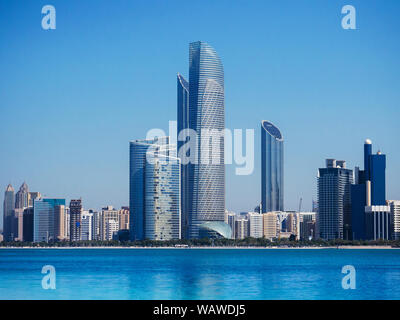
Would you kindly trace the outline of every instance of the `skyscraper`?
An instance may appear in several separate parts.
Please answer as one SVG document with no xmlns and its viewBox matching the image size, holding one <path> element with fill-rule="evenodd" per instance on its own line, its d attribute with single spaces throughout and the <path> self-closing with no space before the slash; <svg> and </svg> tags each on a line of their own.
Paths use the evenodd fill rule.
<svg viewBox="0 0 400 320">
<path fill-rule="evenodd" d="M 23 219 L 23 241 L 29 242 L 33 241 L 34 223 L 33 224 L 34 218 L 34 211 L 33 206 L 25 209 L 24 208 Z"/>
<path fill-rule="evenodd" d="M 61 209 L 65 207 L 65 199 L 52 199 L 46 198 L 44 199 L 34 200 L 34 205 L 33 209 L 34 213 L 33 222 L 34 223 L 33 240 L 35 242 L 47 242 L 56 240 L 57 226 L 56 219 L 56 215 L 58 215 Z"/>
<path fill-rule="evenodd" d="M 101 240 L 108 241 L 108 240 L 112 240 L 113 236 L 113 232 L 117 232 L 119 228 L 119 211 L 115 209 L 111 206 L 107 206 L 107 207 L 102 208 L 101 217 L 100 228 Z"/>
<path fill-rule="evenodd" d="M 189 44 L 189 128 L 197 133 L 196 149 L 189 152 L 194 152 L 194 160 L 187 165 L 188 187 L 184 190 L 186 202 L 184 205 L 188 221 L 188 238 L 199 238 L 199 226 L 203 223 L 209 221 L 224 221 L 225 201 L 225 179 L 224 146 L 225 113 L 224 100 L 224 72 L 222 63 L 216 51 L 207 43 L 198 41 Z"/>
<path fill-rule="evenodd" d="M 261 124 L 261 159 L 262 163 L 261 182 L 261 200 L 262 212 L 283 211 L 284 209 L 284 167 L 283 155 L 284 149 L 283 144 L 284 142 L 283 137 L 279 129 L 270 122 L 264 120 Z"/>
<path fill-rule="evenodd" d="M 172 147 L 175 150 L 175 146 L 169 145 L 164 148 L 160 147 L 148 152 L 147 157 L 147 162 L 145 168 L 145 238 L 153 240 L 172 240 L 181 238 L 181 193 L 180 159 L 175 157 L 166 155 Z"/>
<path fill-rule="evenodd" d="M 81 223 L 82 205 L 82 201 L 83 200 L 80 199 L 76 200 L 72 200 L 71 199 L 69 208 L 70 226 L 70 241 L 80 241 L 81 239 Z"/>
<path fill-rule="evenodd" d="M 13 241 L 13 240 L 16 235 L 14 235 L 13 228 L 13 224 L 15 204 L 15 197 L 14 190 L 11 184 L 9 184 L 6 189 L 4 197 L 3 208 L 3 240 L 6 241 Z"/>
<path fill-rule="evenodd" d="M 65 205 L 57 205 L 54 209 L 54 238 L 57 240 L 66 240 L 67 238 L 66 231 L 66 214 Z"/>
<path fill-rule="evenodd" d="M 278 225 L 278 218 L 276 212 L 270 212 L 266 213 L 263 213 L 263 236 L 267 239 L 271 240 L 277 238 L 279 234 Z"/>
<path fill-rule="evenodd" d="M 365 208 L 368 206 L 386 206 L 386 184 L 385 180 L 386 160 L 386 156 L 382 154 L 378 150 L 377 154 L 372 154 L 372 144 L 371 140 L 367 139 L 364 144 L 364 170 L 360 170 L 357 166 L 355 169 L 355 184 L 351 186 L 351 222 L 352 238 L 356 240 L 372 238 L 367 236 L 367 230 L 371 229 L 366 220 L 366 213 Z M 369 214 L 374 211 L 369 210 Z M 368 232 L 370 236 L 372 232 Z"/>
<path fill-rule="evenodd" d="M 23 209 L 29 206 L 29 192 L 27 184 L 24 182 L 21 186 L 19 190 L 16 194 L 15 201 L 15 208 L 19 209 Z"/>
<path fill-rule="evenodd" d="M 144 194 L 145 186 L 145 176 L 146 154 L 150 147 L 156 145 L 165 145 L 169 144 L 169 137 L 160 137 L 162 138 L 157 138 L 145 140 L 136 140 L 130 142 L 130 160 L 129 193 L 130 201 L 129 199 L 130 217 L 129 221 L 130 227 L 130 240 L 141 240 L 145 239 L 144 229 L 145 223 L 145 192 Z"/>
<path fill-rule="evenodd" d="M 318 230 L 319 234 L 318 237 L 326 240 L 337 239 L 343 239 L 345 231 L 345 221 L 346 217 L 350 217 L 351 212 L 350 193 L 350 187 L 353 182 L 353 170 L 346 169 L 346 165 L 344 161 L 338 161 L 334 159 L 326 159 L 326 168 L 320 168 L 318 172 L 318 198 L 319 208 L 317 216 Z"/>
<path fill-rule="evenodd" d="M 101 240 L 101 230 L 102 216 L 101 212 L 99 212 L 92 210 L 88 210 L 93 214 L 92 221 L 92 240 Z"/>
<path fill-rule="evenodd" d="M 391 222 L 392 232 L 392 239 L 395 240 L 400 240 L 400 201 L 392 200 L 388 200 L 387 203 L 391 210 L 392 224 Z"/>
<path fill-rule="evenodd" d="M 28 203 L 28 207 L 33 207 L 33 204 L 34 200 L 42 198 L 41 197 L 41 196 L 40 192 L 29 192 Z"/>
<path fill-rule="evenodd" d="M 93 220 L 93 212 L 87 211 L 82 211 L 81 228 L 81 240 L 93 240 L 93 234 L 92 236 L 93 228 L 93 224 L 92 226 Z"/>
<path fill-rule="evenodd" d="M 300 239 L 303 240 L 308 240 L 314 238 L 315 238 L 316 214 L 315 212 L 301 212 L 299 213 L 300 225 Z"/>
<path fill-rule="evenodd" d="M 177 77 L 177 130 L 177 142 L 178 158 L 179 156 L 179 151 L 183 144 L 189 140 L 186 136 L 183 142 L 183 136 L 185 136 L 185 130 L 189 128 L 189 84 L 182 75 L 178 74 Z M 188 234 L 188 228 L 189 224 L 187 210 L 188 212 L 188 200 L 187 191 L 186 191 L 189 186 L 188 179 L 187 164 L 181 164 L 181 231 L 182 229 L 181 236 L 183 238 L 187 238 Z"/>
<path fill-rule="evenodd" d="M 121 207 L 121 208 L 119 211 L 119 230 L 129 230 L 129 207 Z"/>
<path fill-rule="evenodd" d="M 256 238 L 262 238 L 263 236 L 263 215 L 259 213 L 254 212 L 250 212 L 247 214 L 247 218 L 249 222 L 249 237 Z"/>
</svg>

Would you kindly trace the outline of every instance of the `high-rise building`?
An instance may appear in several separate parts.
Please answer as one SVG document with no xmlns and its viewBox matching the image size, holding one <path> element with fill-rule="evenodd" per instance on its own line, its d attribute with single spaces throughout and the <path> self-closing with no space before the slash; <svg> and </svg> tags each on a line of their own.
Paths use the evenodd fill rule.
<svg viewBox="0 0 400 320">
<path fill-rule="evenodd" d="M 151 147 L 162 145 L 169 145 L 169 137 L 160 137 L 162 138 L 157 138 L 145 140 L 136 140 L 130 142 L 130 175 L 129 179 L 130 187 L 129 193 L 130 201 L 129 207 L 130 211 L 129 227 L 131 240 L 141 240 L 145 239 L 145 234 L 144 230 L 145 222 L 145 176 L 146 154 Z"/>
<path fill-rule="evenodd" d="M 112 240 L 113 238 L 113 232 L 119 230 L 119 211 L 115 209 L 111 206 L 107 206 L 102 209 L 100 226 L 101 240 L 105 241 Z M 115 225 L 116 222 L 116 227 Z"/>
<path fill-rule="evenodd" d="M 65 234 L 67 239 L 70 239 L 70 211 L 69 207 L 65 207 Z"/>
<path fill-rule="evenodd" d="M 295 239 L 299 239 L 300 237 L 300 217 L 298 212 L 288 212 L 288 215 L 286 219 L 286 224 L 287 232 L 289 232 L 297 238 Z"/>
<path fill-rule="evenodd" d="M 225 113 L 224 100 L 224 72 L 222 62 L 215 50 L 207 43 L 198 41 L 189 44 L 189 128 L 197 133 L 195 150 L 189 150 L 194 160 L 187 165 L 187 172 L 188 186 L 185 190 L 186 205 L 188 224 L 188 238 L 199 238 L 199 226 L 205 222 L 218 221 L 223 223 L 225 207 L 225 179 L 224 146 Z"/>
<path fill-rule="evenodd" d="M 41 197 L 41 196 L 40 192 L 29 192 L 28 197 L 28 207 L 33 207 L 33 204 L 34 200 L 40 199 Z"/>
<path fill-rule="evenodd" d="M 229 225 L 231 229 L 232 234 L 232 238 L 236 237 L 235 236 L 235 224 L 236 218 L 237 216 L 235 212 L 230 212 L 226 210 L 225 215 L 225 220 L 224 218 L 225 223 Z"/>
<path fill-rule="evenodd" d="M 82 210 L 81 223 L 81 240 L 93 240 L 92 233 L 93 228 L 92 224 L 93 220 L 93 212 L 92 212 L 85 210 L 83 212 Z"/>
<path fill-rule="evenodd" d="M 244 239 L 248 237 L 249 237 L 249 223 L 248 219 L 243 218 L 239 218 L 235 220 L 235 239 Z"/>
<path fill-rule="evenodd" d="M 111 219 L 109 219 L 105 221 L 105 229 L 104 227 L 105 232 L 105 236 L 104 240 L 110 241 L 108 240 L 113 240 L 117 237 L 118 233 L 119 222 L 117 220 Z"/>
<path fill-rule="evenodd" d="M 24 182 L 21 186 L 19 190 L 16 194 L 15 199 L 15 208 L 19 209 L 23 209 L 28 207 L 29 205 L 29 192 L 27 184 Z"/>
<path fill-rule="evenodd" d="M 3 208 L 3 240 L 6 241 L 13 241 L 16 235 L 13 229 L 14 223 L 13 224 L 14 217 L 15 201 L 15 197 L 14 190 L 11 184 L 9 184 L 6 189 L 4 197 Z"/>
<path fill-rule="evenodd" d="M 261 200 L 262 212 L 283 211 L 284 209 L 284 140 L 281 131 L 274 125 L 271 122 L 263 120 L 261 124 L 261 159 L 262 163 L 261 182 Z"/>
<path fill-rule="evenodd" d="M 263 236 L 267 239 L 271 240 L 277 238 L 278 238 L 279 234 L 278 225 L 278 221 L 277 214 L 274 212 L 267 212 L 269 213 L 264 213 L 262 214 L 263 218 Z"/>
<path fill-rule="evenodd" d="M 121 208 L 119 211 L 119 230 L 129 230 L 129 207 L 121 207 Z"/>
<path fill-rule="evenodd" d="M 178 158 L 179 156 L 179 151 L 184 144 L 189 140 L 186 136 L 185 130 L 189 129 L 189 84 L 182 75 L 178 74 L 177 77 L 177 141 Z M 188 228 L 189 223 L 187 214 L 188 206 L 187 200 L 188 200 L 187 192 L 186 191 L 189 185 L 188 181 L 187 164 L 181 164 L 181 238 L 187 238 Z"/>
<path fill-rule="evenodd" d="M 300 225 L 300 239 L 303 240 L 310 240 L 314 238 L 315 238 L 316 213 L 314 212 L 301 212 L 299 213 Z"/>
<path fill-rule="evenodd" d="M 15 208 L 14 213 L 13 225 L 14 235 L 14 241 L 23 241 L 23 220 L 24 208 Z"/>
<path fill-rule="evenodd" d="M 262 238 L 263 236 L 263 215 L 259 213 L 253 212 L 249 212 L 247 216 L 248 217 L 249 225 L 249 237 L 256 238 Z"/>
<path fill-rule="evenodd" d="M 34 200 L 34 208 L 33 206 L 34 214 L 34 223 L 33 242 L 48 242 L 56 240 L 56 229 L 55 227 L 56 215 L 58 215 L 61 210 L 60 208 L 65 206 L 65 199 L 55 199 L 43 198 L 45 199 Z"/>
<path fill-rule="evenodd" d="M 92 232 L 93 241 L 94 240 L 101 240 L 101 229 L 102 217 L 101 212 L 93 211 Z M 129 215 L 129 212 L 128 213 Z"/>
<path fill-rule="evenodd" d="M 365 207 L 370 206 L 382 206 L 386 205 L 385 177 L 386 161 L 386 156 L 379 152 L 376 154 L 372 154 L 372 144 L 371 140 L 367 139 L 364 144 L 364 170 L 360 170 L 357 166 L 355 169 L 355 184 L 351 186 L 351 217 L 350 222 L 352 239 L 358 240 L 361 239 L 368 239 L 367 234 L 367 230 L 371 227 L 367 225 Z"/>
<path fill-rule="evenodd" d="M 71 199 L 69 208 L 70 230 L 70 241 L 80 241 L 81 239 L 81 222 L 82 206 L 82 202 L 81 198 L 76 200 L 72 200 Z"/>
<path fill-rule="evenodd" d="M 180 174 L 181 168 L 181 164 L 180 159 L 172 156 L 168 156 L 169 152 L 173 151 L 176 147 L 172 145 L 167 145 L 154 148 L 147 153 L 147 161 L 145 167 L 145 227 L 144 233 L 146 239 L 157 240 L 172 240 L 181 238 L 181 178 Z"/>
<path fill-rule="evenodd" d="M 29 242 L 33 242 L 33 238 L 34 226 L 33 222 L 34 220 L 34 211 L 33 206 L 24 209 L 23 218 L 23 240 L 21 241 Z"/>
<path fill-rule="evenodd" d="M 54 236 L 56 240 L 60 240 L 61 241 L 66 240 L 68 239 L 66 233 L 66 218 L 65 205 L 56 205 L 54 209 Z"/>
<path fill-rule="evenodd" d="M 319 206 L 317 223 L 319 232 L 318 237 L 326 240 L 337 239 L 343 239 L 345 231 L 345 218 L 350 216 L 351 212 L 350 193 L 350 187 L 353 182 L 353 171 L 346 168 L 345 161 L 337 161 L 334 159 L 326 159 L 326 168 L 320 168 L 318 172 L 318 202 Z"/>
<path fill-rule="evenodd" d="M 387 204 L 390 208 L 391 213 L 391 217 L 392 235 L 392 239 L 395 240 L 400 240 L 400 201 L 398 200 L 389 200 L 388 199 Z"/>
</svg>

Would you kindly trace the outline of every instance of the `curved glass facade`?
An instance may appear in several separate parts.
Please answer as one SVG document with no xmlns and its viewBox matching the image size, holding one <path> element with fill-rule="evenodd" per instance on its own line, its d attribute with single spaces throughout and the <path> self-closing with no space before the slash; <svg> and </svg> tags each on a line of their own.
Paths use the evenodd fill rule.
<svg viewBox="0 0 400 320">
<path fill-rule="evenodd" d="M 223 222 L 219 221 L 208 221 L 210 222 L 205 222 L 200 225 L 199 228 L 199 237 L 202 238 L 215 238 L 213 239 L 222 238 L 231 239 L 232 237 L 232 231 L 231 227 L 227 224 Z"/>
<path fill-rule="evenodd" d="M 189 51 L 189 128 L 197 132 L 197 144 L 195 152 L 196 163 L 190 163 L 187 168 L 188 176 L 187 200 L 188 204 L 187 210 L 189 223 L 188 234 L 189 238 L 199 238 L 199 225 L 206 221 L 224 221 L 225 201 L 225 176 L 224 153 L 224 138 L 223 131 L 225 127 L 224 92 L 224 73 L 222 63 L 215 50 L 205 42 L 195 42 L 190 44 Z M 213 161 L 204 161 L 204 153 L 211 151 Z M 209 146 L 208 141 L 219 142 L 217 146 Z"/>
<path fill-rule="evenodd" d="M 161 137 L 163 138 L 148 140 L 136 140 L 130 142 L 130 176 L 129 180 L 130 188 L 129 192 L 130 200 L 130 236 L 131 240 L 143 240 L 145 236 L 144 232 L 145 214 L 144 194 L 145 186 L 145 172 L 146 154 L 150 146 L 157 144 L 158 145 L 165 145 L 169 143 L 169 137 Z"/>
<path fill-rule="evenodd" d="M 145 238 L 152 240 L 172 240 L 181 238 L 181 231 L 180 180 L 180 159 L 177 158 L 148 152 L 147 159 L 152 161 L 147 161 L 145 168 Z"/>
<path fill-rule="evenodd" d="M 279 129 L 270 122 L 264 120 L 261 124 L 262 137 L 261 141 L 262 165 L 261 181 L 262 191 L 261 198 L 262 212 L 280 211 L 284 211 L 284 168 L 283 170 L 284 162 L 284 142 L 283 137 Z"/>
<path fill-rule="evenodd" d="M 179 134 L 184 130 L 189 128 L 189 84 L 182 75 L 178 74 L 177 77 L 177 130 L 177 146 L 179 151 L 183 144 L 187 142 L 188 138 L 184 141 L 180 141 Z M 186 193 L 187 195 L 188 182 L 187 165 L 182 164 L 181 167 L 181 234 L 181 238 L 187 238 L 188 226 L 189 224 L 187 212 L 188 204 Z"/>
</svg>

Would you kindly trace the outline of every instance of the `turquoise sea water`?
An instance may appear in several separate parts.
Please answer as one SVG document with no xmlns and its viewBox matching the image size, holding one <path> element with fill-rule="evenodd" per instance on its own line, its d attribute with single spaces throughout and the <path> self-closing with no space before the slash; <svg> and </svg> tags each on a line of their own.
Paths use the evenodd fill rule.
<svg viewBox="0 0 400 320">
<path fill-rule="evenodd" d="M 400 299 L 400 250 L 348 250 L 326 249 L 317 250 L 301 249 L 165 249 L 0 249 L 0 299 Z M 41 272 L 43 265 L 53 265 L 56 270 L 56 290 L 44 290 L 41 283 L 44 276 Z M 356 290 L 346 290 L 342 289 L 342 279 L 345 275 L 340 272 L 345 265 L 353 265 L 356 270 Z"/>
</svg>

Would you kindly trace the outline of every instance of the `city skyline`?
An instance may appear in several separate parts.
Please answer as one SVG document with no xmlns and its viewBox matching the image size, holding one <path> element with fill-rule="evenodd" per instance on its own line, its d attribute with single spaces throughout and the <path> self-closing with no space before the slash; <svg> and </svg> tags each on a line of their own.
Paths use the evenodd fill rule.
<svg viewBox="0 0 400 320">
<path fill-rule="evenodd" d="M 136 22 L 128 22 L 129 14 L 113 8 L 126 24 L 117 39 L 106 38 L 117 50 L 107 47 L 104 53 L 96 54 L 101 45 L 92 43 L 86 48 L 82 42 L 75 43 L 81 50 L 84 61 L 96 56 L 95 60 L 73 74 L 66 66 L 80 66 L 78 59 L 67 46 L 74 43 L 71 38 L 83 22 L 77 18 L 72 20 L 63 14 L 64 4 L 57 3 L 58 14 L 67 25 L 60 23 L 52 35 L 42 33 L 28 12 L 11 5 L 1 12 L 4 40 L 22 33 L 26 42 L 11 42 L 10 48 L 0 51 L 2 66 L 9 77 L 8 81 L 0 80 L 5 117 L 0 132 L 4 145 L 4 157 L 0 160 L 2 189 L 10 182 L 15 187 L 26 180 L 31 188 L 49 197 L 84 198 L 88 208 L 99 208 L 108 204 L 118 207 L 127 205 L 128 194 L 126 141 L 141 137 L 151 128 L 165 128 L 169 120 L 176 120 L 175 72 L 186 70 L 187 44 L 195 38 L 202 39 L 212 45 L 223 59 L 225 68 L 227 128 L 255 128 L 255 172 L 249 177 L 236 176 L 231 166 L 226 167 L 226 208 L 238 212 L 253 209 L 260 201 L 260 160 L 258 125 L 263 118 L 278 124 L 285 137 L 285 209 L 295 209 L 301 196 L 306 210 L 311 208 L 311 199 L 316 198 L 315 177 L 325 158 L 336 157 L 346 159 L 350 169 L 363 162 L 362 156 L 353 149 L 368 137 L 380 144 L 376 147 L 388 155 L 387 182 L 387 199 L 398 199 L 400 191 L 399 164 L 400 152 L 395 139 L 400 132 L 396 125 L 399 114 L 398 84 L 394 80 L 399 68 L 392 52 L 396 52 L 399 44 L 393 41 L 394 34 L 389 27 L 390 23 L 384 26 L 370 19 L 376 14 L 374 7 L 364 7 L 362 3 L 355 1 L 355 6 L 364 14 L 355 32 L 340 29 L 340 8 L 329 3 L 332 13 L 322 10 L 314 22 L 319 28 L 314 35 L 320 43 L 316 44 L 301 32 L 313 26 L 305 9 L 299 5 L 296 19 L 292 11 L 279 18 L 290 25 L 290 17 L 299 25 L 299 31 L 294 31 L 287 27 L 277 28 L 273 26 L 276 18 L 263 22 L 256 20 L 237 32 L 238 42 L 228 35 L 228 30 L 211 33 L 215 23 L 200 32 L 196 24 L 184 32 L 181 39 L 172 45 L 156 36 L 164 47 L 165 58 L 154 52 L 150 54 L 132 44 L 130 29 Z M 247 13 L 261 17 L 257 12 L 276 12 L 278 5 L 257 3 L 243 9 Z M 35 66 L 18 65 L 22 46 L 32 53 L 27 62 L 36 60 Z M 14 28 L 5 28 L 3 24 L 10 22 L 17 12 L 25 17 L 22 23 Z M 253 42 L 262 32 L 248 33 L 256 25 L 267 31 L 266 43 Z M 399 23 L 388 9 L 383 17 L 394 25 Z M 371 40 L 378 40 L 380 49 L 364 50 Z M 234 4 L 226 19 L 238 16 L 239 8 Z M 128 49 L 117 64 L 112 58 L 119 57 L 117 51 L 123 48 Z M 290 52 L 299 40 L 305 41 L 305 47 Z M 110 36 L 121 24 L 113 21 L 110 26 Z M 36 68 L 42 68 L 49 79 L 36 75 Z M 146 86 L 157 89 L 157 96 L 150 96 Z M 182 8 L 175 13 L 168 11 L 169 18 L 181 13 L 188 8 Z M 214 15 L 221 12 L 223 5 L 216 3 Z M 163 32 L 172 32 L 178 27 L 174 23 Z M 370 124 L 375 122 L 385 124 L 385 130 Z M 332 45 L 321 39 L 328 33 Z M 91 87 L 85 82 L 93 78 L 97 79 Z M 157 48 L 134 33 L 152 49 Z M 97 15 L 105 14 L 100 9 L 92 8 Z M 27 3 L 26 10 L 35 8 L 34 4 Z M 145 60 L 139 64 L 133 60 L 141 57 Z M 330 110 L 330 121 L 326 122 L 326 112 Z M 85 36 L 97 38 L 90 30 Z M 146 109 L 152 109 L 156 117 L 152 117 Z M 66 50 L 67 54 L 60 54 L 58 47 Z M 279 29 L 281 40 L 273 33 Z M 47 52 L 43 58 L 39 46 Z M 64 66 L 53 59 L 57 55 Z M 125 4 L 126 9 L 134 9 L 133 5 Z M 324 77 L 316 73 L 325 70 Z M 43 100 L 42 92 L 50 96 Z M 97 25 L 95 30 L 100 31 L 103 27 Z M 78 23 L 72 30 L 68 30 L 74 23 Z M 67 85 L 67 90 L 61 90 L 62 85 Z M 82 85 L 87 91 L 79 91 Z M 98 65 L 104 66 L 96 71 Z"/>
</svg>

